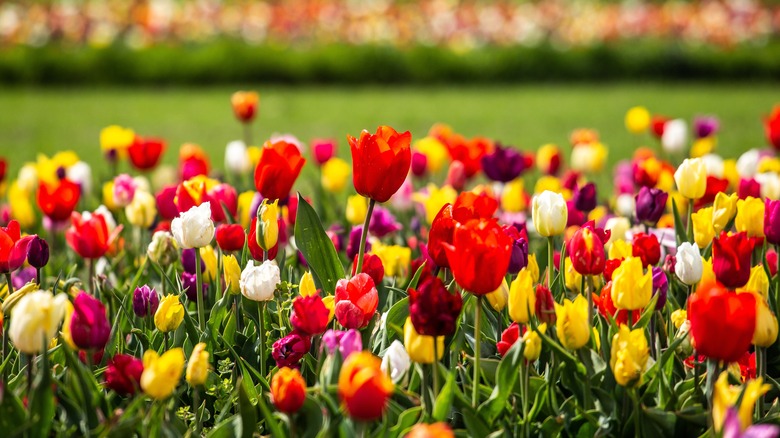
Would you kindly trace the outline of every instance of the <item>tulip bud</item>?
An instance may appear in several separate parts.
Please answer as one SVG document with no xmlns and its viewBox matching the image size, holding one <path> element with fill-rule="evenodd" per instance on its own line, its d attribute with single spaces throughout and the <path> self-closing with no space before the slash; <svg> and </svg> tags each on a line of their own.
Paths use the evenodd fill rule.
<svg viewBox="0 0 780 438">
<path fill-rule="evenodd" d="M 141 228 L 148 228 L 153 224 L 157 214 L 156 202 L 155 197 L 145 191 L 138 190 L 133 199 L 125 208 L 125 213 L 127 218 L 131 225 Z"/>
<path fill-rule="evenodd" d="M 633 134 L 640 134 L 646 131 L 650 124 L 650 115 L 647 109 L 641 106 L 636 106 L 629 109 L 626 114 L 624 122 L 627 130 Z"/>
<path fill-rule="evenodd" d="M 44 351 L 55 336 L 65 314 L 68 301 L 66 294 L 53 295 L 47 291 L 39 290 L 35 291 L 26 291 L 11 309 L 11 316 L 8 334 L 10 340 L 19 351 L 29 354 L 36 354 Z M 2 304 L 5 312 L 9 307 L 11 296 Z"/>
<path fill-rule="evenodd" d="M 154 315 L 154 319 L 155 325 L 160 332 L 168 332 L 176 330 L 183 320 L 185 310 L 179 300 L 178 296 L 174 295 L 167 295 L 161 299 L 157 309 Z"/>
<path fill-rule="evenodd" d="M 174 262 L 178 256 L 178 250 L 176 242 L 172 234 L 166 231 L 157 231 L 152 235 L 152 240 L 148 246 L 147 253 L 150 260 L 162 266 L 167 266 Z"/>
<path fill-rule="evenodd" d="M 338 351 L 340 354 L 342 359 L 346 360 L 352 353 L 363 351 L 362 343 L 362 339 L 359 331 L 352 329 L 345 331 L 339 331 L 330 329 L 324 334 L 322 340 L 328 351 L 328 354 L 333 355 Z"/>
<path fill-rule="evenodd" d="M 111 331 L 111 327 L 109 323 L 104 305 L 98 300 L 85 292 L 81 292 L 75 299 L 73 304 L 74 311 L 71 317 L 70 324 L 71 337 L 75 345 L 84 350 L 102 350 L 108 341 Z"/>
<path fill-rule="evenodd" d="M 589 212 L 595 208 L 598 204 L 598 202 L 595 183 L 590 182 L 582 186 L 578 186 L 574 193 L 573 198 L 575 208 L 580 211 L 585 212 Z"/>
<path fill-rule="evenodd" d="M 251 259 L 241 273 L 240 284 L 241 293 L 250 300 L 259 302 L 264 301 L 268 301 L 272 299 L 277 286 L 281 281 L 279 268 L 275 261 L 268 260 L 257 266 L 256 267 Z"/>
<path fill-rule="evenodd" d="M 534 197 L 532 204 L 532 216 L 533 226 L 540 235 L 544 237 L 549 237 L 562 234 L 566 226 L 568 217 L 568 211 L 566 203 L 562 195 L 549 191 L 546 191 Z"/>
<path fill-rule="evenodd" d="M 427 171 L 427 167 L 428 159 L 426 155 L 422 153 L 417 151 L 413 151 L 411 161 L 411 170 L 413 175 L 417 177 L 421 177 L 425 175 Z"/>
<path fill-rule="evenodd" d="M 205 383 L 208 376 L 209 366 L 209 358 L 210 354 L 206 351 L 206 343 L 200 342 L 194 347 L 186 368 L 186 379 L 188 383 L 193 386 L 201 386 Z"/>
<path fill-rule="evenodd" d="M 155 399 L 161 400 L 169 397 L 174 391 L 179 382 L 184 367 L 185 357 L 182 348 L 174 348 L 164 353 L 161 357 L 156 351 L 150 349 L 145 352 L 143 359 L 143 365 L 144 369 L 141 378 L 141 387 L 146 394 Z"/>
<path fill-rule="evenodd" d="M 241 251 L 244 247 L 246 236 L 243 227 L 239 224 L 221 224 L 216 227 L 216 238 L 217 244 L 222 251 L 229 252 Z"/>
<path fill-rule="evenodd" d="M 278 218 L 279 214 L 278 203 L 278 199 L 270 203 L 265 198 L 257 212 L 256 231 L 256 239 L 258 246 L 267 252 L 277 244 L 279 233 Z"/>
<path fill-rule="evenodd" d="M 551 324 L 555 323 L 557 319 L 556 311 L 554 306 L 555 301 L 550 290 L 541 284 L 537 284 L 536 289 L 536 298 L 535 313 L 540 322 Z"/>
<path fill-rule="evenodd" d="M 621 325 L 618 331 L 612 339 L 610 364 L 617 383 L 622 386 L 632 386 L 641 381 L 641 377 L 649 357 L 649 349 L 647 340 L 644 334 L 644 329 L 638 328 L 630 331 L 626 325 Z"/>
<path fill-rule="evenodd" d="M 674 178 L 679 191 L 684 197 L 694 201 L 704 196 L 706 189 L 706 178 L 707 180 L 706 168 L 703 161 L 697 157 L 693 159 L 685 159 L 675 171 Z"/>
<path fill-rule="evenodd" d="M 142 318 L 148 315 L 154 315 L 159 307 L 159 298 L 155 290 L 146 285 L 136 288 L 133 295 L 133 310 L 136 315 L 137 316 Z"/>
<path fill-rule="evenodd" d="M 300 368 L 299 362 L 309 351 L 311 347 L 311 342 L 310 337 L 294 332 L 274 342 L 272 350 L 272 356 L 276 363 L 277 367 L 285 367 Z"/>
<path fill-rule="evenodd" d="M 27 261 L 32 266 L 39 269 L 47 265 L 49 258 L 49 246 L 46 240 L 36 235 L 30 240 L 27 256 Z"/>
<path fill-rule="evenodd" d="M 524 334 L 521 341 L 525 344 L 523 353 L 526 361 L 533 362 L 537 360 L 541 354 L 542 344 L 541 338 L 536 330 L 532 330 L 528 329 Z M 547 325 L 546 323 L 542 323 L 537 328 L 538 332 L 546 333 Z"/>
<path fill-rule="evenodd" d="M 487 300 L 490 305 L 495 311 L 500 312 L 507 306 L 509 295 L 509 286 L 507 283 L 506 279 L 503 279 L 501 285 L 494 291 L 489 293 L 485 296 Z"/>
<path fill-rule="evenodd" d="M 578 295 L 573 302 L 568 299 L 564 299 L 563 305 L 555 304 L 555 312 L 557 317 L 556 328 L 558 337 L 562 345 L 569 350 L 575 350 L 584 346 L 590 338 L 591 334 L 589 329 L 588 316 L 588 302 L 582 295 Z"/>
<path fill-rule="evenodd" d="M 258 93 L 250 91 L 236 91 L 231 97 L 231 103 L 234 114 L 239 121 L 243 123 L 249 123 L 255 118 L 259 103 L 259 97 Z"/>
<path fill-rule="evenodd" d="M 527 269 L 522 269 L 512 283 L 509 292 L 509 315 L 512 320 L 518 323 L 527 324 L 536 311 L 536 292 L 531 275 Z"/>
<path fill-rule="evenodd" d="M 407 317 L 404 326 L 404 345 L 411 360 L 417 363 L 426 364 L 430 364 L 442 358 L 444 351 L 444 336 L 437 337 L 422 335 L 416 331 L 412 322 L 411 317 Z M 434 360 L 434 340 L 437 344 L 437 356 Z"/>
<path fill-rule="evenodd" d="M 751 238 L 755 237 L 764 238 L 764 227 L 765 205 L 761 199 L 754 197 L 749 197 L 746 199 L 740 199 L 737 203 L 737 212 L 734 224 L 737 231 L 747 233 L 747 236 Z"/>
<path fill-rule="evenodd" d="M 611 298 L 617 309 L 636 310 L 640 310 L 647 306 L 651 299 L 653 291 L 652 270 L 644 272 L 641 260 L 637 257 L 627 257 L 613 273 L 612 278 L 612 285 Z"/>
<path fill-rule="evenodd" d="M 191 208 L 187 211 L 182 213 L 171 222 L 171 231 L 179 247 L 183 249 L 194 248 L 199 248 L 208 245 L 214 237 L 214 225 L 211 219 L 211 211 L 210 202 L 205 202 L 200 205 Z"/>
<path fill-rule="evenodd" d="M 393 382 L 398 383 L 404 376 L 411 366 L 411 360 L 403 343 L 395 339 L 387 349 L 382 357 L 381 370 L 389 376 Z"/>
<path fill-rule="evenodd" d="M 461 191 L 464 187 L 467 179 L 465 165 L 459 160 L 453 160 L 450 164 L 446 178 L 445 184 L 451 187 L 457 191 Z"/>
<path fill-rule="evenodd" d="M 241 269 L 234 255 L 223 255 L 222 259 L 223 263 L 223 274 L 225 279 L 226 291 L 231 294 L 236 295 L 240 293 L 240 283 Z"/>
<path fill-rule="evenodd" d="M 455 436 L 449 425 L 443 422 L 439 422 L 431 424 L 419 423 L 414 426 L 404 438 L 454 438 Z"/>
<path fill-rule="evenodd" d="M 769 347 L 774 344 L 778 336 L 778 321 L 776 317 L 769 307 L 767 300 L 758 293 L 752 292 L 756 299 L 756 323 L 752 343 L 758 347 Z"/>
<path fill-rule="evenodd" d="M 680 119 L 676 119 L 665 122 L 663 133 L 661 137 L 661 141 L 664 151 L 670 154 L 680 154 L 684 151 L 688 141 L 688 128 L 684 120 Z"/>
<path fill-rule="evenodd" d="M 314 156 L 314 160 L 317 165 L 321 166 L 326 163 L 334 157 L 336 152 L 336 144 L 335 140 L 329 139 L 316 139 L 312 141 L 312 151 Z"/>
<path fill-rule="evenodd" d="M 324 333 L 328 325 L 330 312 L 319 295 L 315 294 L 306 297 L 302 296 L 297 297 L 293 300 L 290 318 L 291 325 L 297 332 L 311 336 Z"/>
<path fill-rule="evenodd" d="M 656 188 L 650 188 L 642 186 L 635 198 L 636 216 L 638 221 L 651 226 L 655 225 L 664 213 L 666 206 L 668 197 L 668 193 Z"/>
<path fill-rule="evenodd" d="M 141 360 L 130 355 L 122 354 L 117 354 L 108 361 L 104 375 L 106 387 L 116 392 L 121 395 L 133 395 L 140 387 L 141 378 L 144 368 Z"/>
<path fill-rule="evenodd" d="M 306 383 L 298 370 L 286 367 L 282 367 L 274 375 L 271 381 L 270 389 L 272 402 L 277 409 L 282 412 L 289 415 L 295 413 L 301 409 L 306 399 Z"/>
</svg>

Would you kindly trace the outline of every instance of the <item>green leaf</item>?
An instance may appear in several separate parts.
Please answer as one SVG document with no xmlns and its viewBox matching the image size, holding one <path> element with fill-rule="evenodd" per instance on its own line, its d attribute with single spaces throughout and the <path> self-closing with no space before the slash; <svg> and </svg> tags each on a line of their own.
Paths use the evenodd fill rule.
<svg viewBox="0 0 780 438">
<path fill-rule="evenodd" d="M 54 399 L 51 382 L 51 370 L 48 359 L 48 353 L 45 349 L 42 358 L 42 362 L 38 374 L 35 379 L 35 384 L 30 398 L 29 407 L 30 419 L 32 426 L 30 432 L 30 436 L 48 436 L 54 419 L 55 410 Z M 32 363 L 28 363 L 27 366 L 32 366 Z"/>
<path fill-rule="evenodd" d="M 239 410 L 241 418 L 242 429 L 240 435 L 244 438 L 250 438 L 253 436 L 257 423 L 256 409 L 249 399 L 244 385 L 241 382 L 237 383 L 239 399 Z"/>
<path fill-rule="evenodd" d="M 330 239 L 325 232 L 318 216 L 313 208 L 299 192 L 298 197 L 298 207 L 296 217 L 294 234 L 296 245 L 303 255 L 315 280 L 327 294 L 334 294 L 337 281 L 345 277 L 344 268 Z"/>
<path fill-rule="evenodd" d="M 637 323 L 634 326 L 634 328 L 640 328 L 644 329 L 650 322 L 651 318 L 655 311 L 657 302 L 659 298 L 660 293 L 654 293 L 649 303 L 645 308 L 645 309 Z"/>
<path fill-rule="evenodd" d="M 232 438 L 238 436 L 244 436 L 244 432 L 243 428 L 242 419 L 239 415 L 234 415 L 216 425 L 206 436 L 209 438 Z"/>
<path fill-rule="evenodd" d="M 311 437 L 316 437 L 322 430 L 326 426 L 323 423 L 323 409 L 310 394 L 308 395 L 301 409 L 295 414 L 291 420 L 295 421 L 297 427 L 295 427 L 304 438 Z"/>
<path fill-rule="evenodd" d="M 688 237 L 685 230 L 685 226 L 680 216 L 678 207 L 674 198 L 672 200 L 672 209 L 674 218 L 675 232 L 677 240 L 676 243 L 678 247 L 682 242 L 688 241 Z"/>
<path fill-rule="evenodd" d="M 422 406 L 417 406 L 412 408 L 408 409 L 400 414 L 396 423 L 393 427 L 389 429 L 390 436 L 403 436 L 402 433 L 412 426 L 417 422 L 420 417 L 422 413 Z"/>
<path fill-rule="evenodd" d="M 524 357 L 523 352 L 525 346 L 525 342 L 515 342 L 507 353 L 500 361 L 497 369 L 495 386 L 491 395 L 478 409 L 478 414 L 491 425 L 504 408 L 510 395 L 514 389 L 519 375 L 519 371 L 523 364 Z"/>
<path fill-rule="evenodd" d="M 439 393 L 434 404 L 432 416 L 437 421 L 445 421 L 449 415 L 453 403 L 454 397 L 456 372 L 453 368 L 447 375 L 445 384 Z"/>
</svg>

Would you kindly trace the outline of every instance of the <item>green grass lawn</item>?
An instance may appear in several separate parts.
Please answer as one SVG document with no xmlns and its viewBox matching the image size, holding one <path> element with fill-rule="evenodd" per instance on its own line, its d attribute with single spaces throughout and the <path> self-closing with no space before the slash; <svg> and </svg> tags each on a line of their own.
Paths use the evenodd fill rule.
<svg viewBox="0 0 780 438">
<path fill-rule="evenodd" d="M 610 149 L 610 162 L 629 156 L 640 141 L 627 133 L 623 125 L 624 112 L 633 105 L 644 105 L 653 112 L 691 120 L 696 114 L 716 114 L 721 121 L 718 151 L 725 156 L 735 156 L 749 148 L 765 146 L 760 118 L 780 101 L 780 88 L 771 84 L 621 84 L 536 85 L 481 87 L 317 87 L 253 86 L 261 95 L 260 114 L 254 129 L 255 139 L 260 140 L 275 132 L 291 133 L 306 141 L 316 137 L 333 137 L 339 140 L 342 155 L 349 154 L 344 136 L 385 123 L 399 129 L 408 129 L 419 139 L 434 122 L 445 122 L 466 135 L 485 135 L 524 149 L 532 149 L 549 142 L 565 145 L 570 132 L 577 127 L 596 128 Z M 146 88 L 0 89 L 0 154 L 10 160 L 12 169 L 42 153 L 50 154 L 62 149 L 75 149 L 85 161 L 98 166 L 102 163 L 97 134 L 105 125 L 118 124 L 134 128 L 138 133 L 165 137 L 171 145 L 164 160 L 173 163 L 176 159 L 175 147 L 184 142 L 196 142 L 208 150 L 215 165 L 222 166 L 224 145 L 229 141 L 240 138 L 241 128 L 232 115 L 228 98 L 235 88 Z"/>
</svg>

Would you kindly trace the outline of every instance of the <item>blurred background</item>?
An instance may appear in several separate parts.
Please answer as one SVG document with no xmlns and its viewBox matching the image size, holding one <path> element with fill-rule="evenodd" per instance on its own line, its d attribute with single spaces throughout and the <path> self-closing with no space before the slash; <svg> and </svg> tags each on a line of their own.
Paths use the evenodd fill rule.
<svg viewBox="0 0 780 438">
<path fill-rule="evenodd" d="M 624 130 L 623 117 L 628 107 L 645 104 L 652 113 L 691 121 L 695 115 L 715 114 L 721 119 L 720 153 L 730 156 L 765 144 L 761 121 L 780 98 L 780 0 L 729 0 L 679 1 L 543 0 L 529 1 L 381 0 L 218 1 L 212 0 L 0 1 L 0 147 L 13 165 L 57 150 L 97 151 L 99 129 L 112 123 L 130 127 L 140 134 L 164 137 L 174 147 L 190 140 L 221 156 L 225 143 L 242 136 L 230 110 L 229 95 L 237 89 L 257 90 L 262 98 L 254 138 L 262 140 L 275 133 L 292 133 L 305 142 L 317 137 L 332 137 L 345 145 L 345 135 L 386 123 L 422 137 L 435 122 L 445 122 L 466 136 L 485 135 L 528 150 L 549 142 L 565 144 L 571 131 L 579 127 L 596 128 L 611 148 L 610 162 L 629 155 L 639 143 Z M 164 160 L 174 162 L 176 153 L 168 153 Z"/>
</svg>

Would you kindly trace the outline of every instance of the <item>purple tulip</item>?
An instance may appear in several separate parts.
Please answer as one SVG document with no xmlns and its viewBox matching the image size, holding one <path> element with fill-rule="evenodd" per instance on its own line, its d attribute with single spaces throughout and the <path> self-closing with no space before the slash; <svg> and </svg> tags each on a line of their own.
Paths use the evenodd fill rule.
<svg viewBox="0 0 780 438">
<path fill-rule="evenodd" d="M 147 285 L 135 288 L 133 296 L 133 311 L 137 316 L 142 318 L 148 315 L 151 316 L 155 314 L 159 305 L 159 297 L 155 290 Z"/>
<path fill-rule="evenodd" d="M 19 289 L 31 281 L 35 280 L 36 276 L 36 269 L 32 267 L 27 267 L 19 270 L 12 278 L 12 283 L 15 290 Z"/>
<path fill-rule="evenodd" d="M 379 238 L 381 238 L 389 234 L 402 229 L 402 225 L 398 223 L 390 211 L 380 206 L 376 206 L 373 211 L 369 227 L 370 233 Z"/>
<path fill-rule="evenodd" d="M 595 183 L 589 182 L 582 186 L 578 186 L 573 195 L 574 204 L 577 209 L 583 212 L 591 212 L 597 205 L 597 195 Z"/>
<path fill-rule="evenodd" d="M 519 176 L 525 168 L 525 160 L 521 152 L 511 147 L 504 147 L 499 143 L 497 143 L 493 153 L 482 157 L 482 168 L 487 178 L 493 181 L 501 182 L 505 183 L 513 180 Z"/>
<path fill-rule="evenodd" d="M 47 265 L 49 258 L 49 246 L 45 239 L 35 235 L 31 241 L 28 250 L 27 260 L 30 265 L 36 268 L 41 268 Z"/>
<path fill-rule="evenodd" d="M 528 265 L 528 243 L 526 239 L 522 237 L 514 241 L 510 258 L 508 273 L 516 274 Z"/>
<path fill-rule="evenodd" d="M 668 193 L 656 188 L 650 188 L 643 186 L 635 197 L 635 210 L 638 221 L 652 226 L 656 224 L 663 214 L 665 210 L 668 197 Z"/>
<path fill-rule="evenodd" d="M 197 285 L 196 274 L 192 274 L 188 272 L 183 272 L 181 276 L 182 288 L 185 292 L 189 300 L 196 301 L 197 297 L 196 293 Z M 204 283 L 202 285 L 202 296 L 205 298 L 207 295 L 208 288 L 208 284 Z"/>
<path fill-rule="evenodd" d="M 764 226 L 764 231 L 767 242 L 776 245 L 780 242 L 780 201 L 774 201 L 766 198 L 765 203 Z"/>
<path fill-rule="evenodd" d="M 742 430 L 742 426 L 739 417 L 737 409 L 730 406 L 727 410 L 722 429 L 722 434 L 723 438 L 777 438 L 780 434 L 780 427 L 774 424 L 764 424 L 752 425 Z"/>
<path fill-rule="evenodd" d="M 652 267 L 653 288 L 653 292 L 659 294 L 658 299 L 656 303 L 656 310 L 661 310 L 665 305 L 667 299 L 668 285 L 668 281 L 665 273 L 662 268 L 658 267 Z"/>
<path fill-rule="evenodd" d="M 697 138 L 703 138 L 711 136 L 716 134 L 719 128 L 719 122 L 717 118 L 712 116 L 703 116 L 701 117 L 696 117 L 694 120 L 694 130 L 696 134 Z"/>
<path fill-rule="evenodd" d="M 303 336 L 297 333 L 292 333 L 280 339 L 273 344 L 272 355 L 278 367 L 300 368 L 300 361 L 311 348 L 311 339 L 307 336 Z"/>
<path fill-rule="evenodd" d="M 182 263 L 185 273 L 196 274 L 196 256 L 195 252 L 199 249 L 191 248 L 182 250 Z M 201 261 L 201 272 L 204 272 L 206 268 L 205 263 L 202 259 Z"/>
<path fill-rule="evenodd" d="M 346 252 L 347 256 L 349 260 L 353 260 L 358 253 L 362 231 L 362 225 L 353 227 L 350 233 L 347 245 Z M 365 250 L 366 253 L 370 251 L 371 245 L 367 240 Z"/>
<path fill-rule="evenodd" d="M 362 351 L 362 339 L 359 332 L 355 329 L 351 329 L 347 331 L 327 330 L 322 338 L 324 344 L 327 349 L 329 354 L 334 354 L 337 350 L 340 352 L 342 359 L 346 359 L 350 354 L 357 352 Z"/>
</svg>

